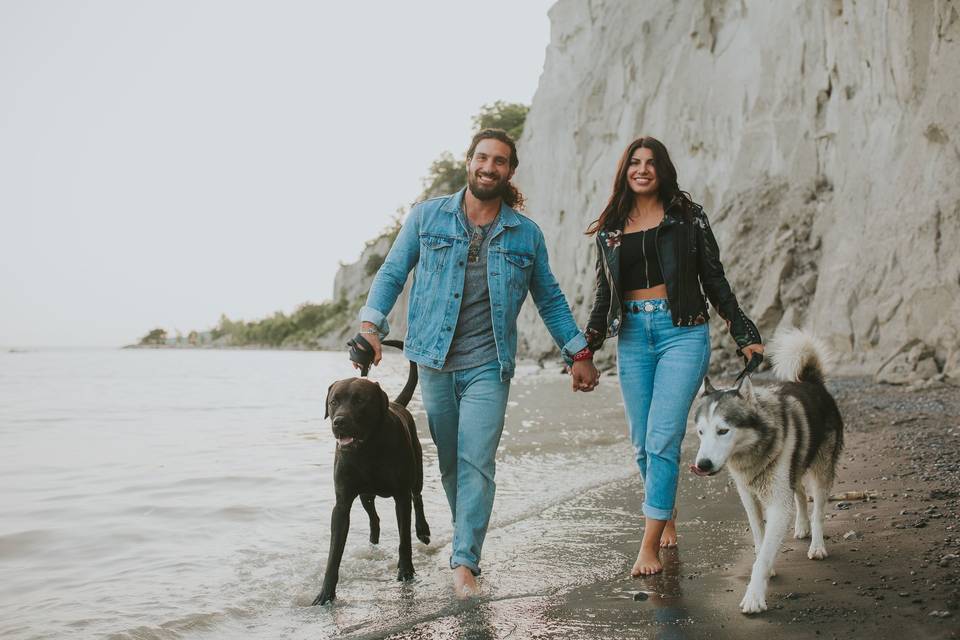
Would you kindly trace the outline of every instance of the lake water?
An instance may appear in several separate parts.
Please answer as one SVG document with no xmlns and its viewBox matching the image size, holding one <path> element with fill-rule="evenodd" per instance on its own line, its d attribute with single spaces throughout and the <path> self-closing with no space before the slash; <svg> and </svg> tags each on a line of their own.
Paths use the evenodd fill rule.
<svg viewBox="0 0 960 640">
<path fill-rule="evenodd" d="M 0 638 L 110 637 L 115 638 L 321 638 L 361 634 L 388 620 L 399 628 L 438 616 L 453 606 L 447 566 L 452 529 L 418 392 L 411 405 L 424 444 L 425 510 L 434 535 L 429 547 L 413 540 L 417 580 L 405 585 L 395 582 L 397 532 L 391 500 L 378 499 L 383 531 L 380 546 L 367 543 L 368 524 L 357 501 L 334 606 L 308 607 L 319 589 L 329 541 L 334 443 L 323 407 L 327 385 L 354 373 L 344 353 L 307 352 L 180 350 L 39 350 L 0 356 Z M 538 533 L 523 524 L 591 488 L 636 475 L 624 432 L 622 408 L 614 378 L 590 395 L 570 393 L 566 375 L 521 367 L 514 381 L 503 440 L 498 455 L 498 492 L 483 564 L 490 594 L 497 597 L 570 588 L 590 581 L 603 562 L 587 561 L 561 575 L 543 574 L 526 559 Z M 390 350 L 373 374 L 393 398 L 406 380 L 406 360 Z"/>
</svg>

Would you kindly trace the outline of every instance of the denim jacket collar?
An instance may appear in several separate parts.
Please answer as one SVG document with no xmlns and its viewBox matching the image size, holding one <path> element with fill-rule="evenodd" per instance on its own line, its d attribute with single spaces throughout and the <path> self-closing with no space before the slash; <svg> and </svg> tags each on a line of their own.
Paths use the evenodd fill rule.
<svg viewBox="0 0 960 640">
<path fill-rule="evenodd" d="M 518 213 L 501 200 L 501 205 L 498 217 L 497 227 L 494 231 L 494 235 L 499 234 L 502 228 L 507 228 L 519 226 L 522 222 Z M 465 187 L 447 198 L 446 202 L 441 206 L 441 210 L 456 215 L 463 207 L 463 203 L 467 187 Z M 464 229 L 465 236 L 468 234 L 468 230 Z"/>
</svg>

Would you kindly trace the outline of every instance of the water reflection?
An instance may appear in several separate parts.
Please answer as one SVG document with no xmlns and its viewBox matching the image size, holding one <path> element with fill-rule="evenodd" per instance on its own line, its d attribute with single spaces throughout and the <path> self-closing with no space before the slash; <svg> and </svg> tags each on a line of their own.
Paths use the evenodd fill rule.
<svg viewBox="0 0 960 640">
<path fill-rule="evenodd" d="M 643 580 L 649 585 L 648 601 L 655 609 L 653 617 L 658 626 L 654 637 L 660 640 L 675 640 L 687 638 L 681 626 L 689 621 L 690 615 L 682 598 L 682 582 L 680 553 L 678 548 L 670 548 L 661 550 L 661 560 L 664 569 L 661 573 Z"/>
</svg>

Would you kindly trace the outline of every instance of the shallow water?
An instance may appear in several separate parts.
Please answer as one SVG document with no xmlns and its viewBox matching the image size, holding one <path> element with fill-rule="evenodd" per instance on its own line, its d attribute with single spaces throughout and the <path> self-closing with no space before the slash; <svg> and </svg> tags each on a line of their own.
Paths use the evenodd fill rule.
<svg viewBox="0 0 960 640">
<path fill-rule="evenodd" d="M 425 449 L 425 511 L 434 536 L 429 547 L 413 541 L 418 580 L 404 585 L 395 581 L 397 530 L 389 501 L 377 501 L 384 524 L 380 546 L 368 544 L 366 515 L 355 505 L 335 606 L 307 607 L 318 592 L 328 545 L 334 442 L 322 413 L 326 388 L 333 380 L 353 375 L 344 354 L 319 352 L 124 350 L 0 353 L 0 636 L 7 638 L 109 637 L 122 638 L 258 637 L 317 638 L 385 633 L 434 624 L 448 616 L 463 621 L 464 609 L 451 599 L 447 561 L 452 530 L 418 393 L 411 405 Z M 634 476 L 615 379 L 605 379 L 595 394 L 572 394 L 565 376 L 522 368 L 513 384 L 504 435 L 498 455 L 498 494 L 483 561 L 487 608 L 531 598 L 556 598 L 622 573 L 623 557 L 602 551 L 621 517 L 638 523 L 636 513 L 615 501 L 601 509 L 590 502 L 591 489 L 622 486 L 635 494 L 640 492 Z M 375 375 L 393 397 L 406 379 L 406 361 L 390 352 Z"/>
</svg>

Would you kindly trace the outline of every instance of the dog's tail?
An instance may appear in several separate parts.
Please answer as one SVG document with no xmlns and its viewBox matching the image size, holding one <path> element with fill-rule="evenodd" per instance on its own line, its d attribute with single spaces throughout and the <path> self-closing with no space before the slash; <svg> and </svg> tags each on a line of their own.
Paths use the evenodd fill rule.
<svg viewBox="0 0 960 640">
<path fill-rule="evenodd" d="M 827 371 L 832 363 L 829 349 L 821 340 L 799 329 L 787 328 L 777 332 L 770 344 L 768 352 L 773 362 L 773 371 L 780 381 L 824 383 Z"/>
<path fill-rule="evenodd" d="M 417 365 L 413 362 L 409 362 L 409 371 L 407 383 L 394 401 L 396 403 L 406 407 L 411 400 L 418 381 L 418 376 Z M 395 340 L 384 340 L 382 344 L 388 346 L 392 346 L 403 350 L 405 344 L 401 341 Z"/>
</svg>

